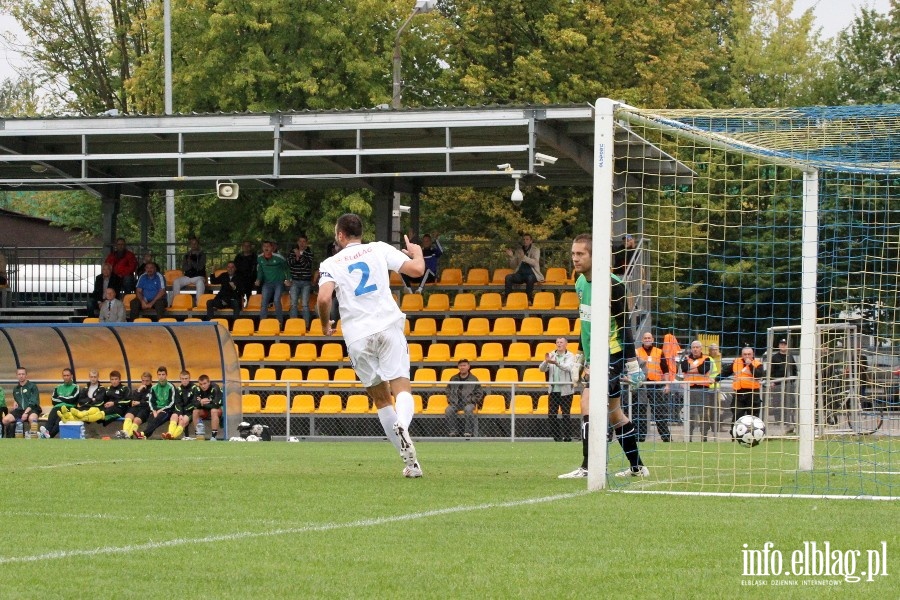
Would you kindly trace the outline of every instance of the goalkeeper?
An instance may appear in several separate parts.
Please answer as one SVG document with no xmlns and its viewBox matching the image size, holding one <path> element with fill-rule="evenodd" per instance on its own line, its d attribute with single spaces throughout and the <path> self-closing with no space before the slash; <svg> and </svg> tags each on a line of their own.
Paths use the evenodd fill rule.
<svg viewBox="0 0 900 600">
<path fill-rule="evenodd" d="M 616 477 L 649 477 L 649 471 L 641 461 L 637 443 L 637 433 L 633 424 L 621 409 L 621 377 L 625 377 L 632 383 L 638 383 L 644 378 L 636 357 L 633 341 L 628 323 L 625 286 L 619 277 L 611 273 L 612 282 L 610 301 L 608 391 L 609 403 L 609 425 L 614 429 L 617 438 L 630 464 L 629 468 L 616 473 Z M 579 274 L 575 286 L 579 301 L 579 315 L 581 322 L 581 344 L 584 360 L 584 378 L 586 382 L 581 398 L 582 422 L 582 444 L 583 458 L 581 466 L 573 471 L 563 474 L 558 478 L 587 478 L 588 470 L 589 389 L 588 382 L 590 372 L 592 248 L 592 239 L 590 234 L 579 234 L 572 243 L 572 259 L 575 272 Z"/>
</svg>

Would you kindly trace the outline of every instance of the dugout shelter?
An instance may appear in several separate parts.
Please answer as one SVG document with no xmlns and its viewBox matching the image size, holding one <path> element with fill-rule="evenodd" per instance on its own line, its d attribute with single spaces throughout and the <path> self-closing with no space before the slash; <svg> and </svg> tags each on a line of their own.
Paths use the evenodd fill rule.
<svg viewBox="0 0 900 600">
<path fill-rule="evenodd" d="M 20 367 L 27 367 L 29 379 L 37 384 L 44 399 L 61 380 L 61 369 L 68 367 L 72 369 L 77 383 L 84 385 L 91 370 L 97 369 L 101 382 L 107 382 L 110 370 L 119 370 L 122 374 L 122 381 L 134 389 L 140 385 L 142 372 L 151 371 L 155 381 L 157 367 L 166 366 L 171 383 L 177 385 L 180 371 L 188 369 L 194 382 L 203 373 L 223 388 L 223 429 L 229 437 L 237 434 L 237 426 L 241 419 L 241 385 L 237 352 L 228 329 L 217 323 L 151 323 L 71 324 L 54 323 L 35 325 L 0 324 L 0 381 L 7 390 L 16 380 L 16 370 Z"/>
</svg>

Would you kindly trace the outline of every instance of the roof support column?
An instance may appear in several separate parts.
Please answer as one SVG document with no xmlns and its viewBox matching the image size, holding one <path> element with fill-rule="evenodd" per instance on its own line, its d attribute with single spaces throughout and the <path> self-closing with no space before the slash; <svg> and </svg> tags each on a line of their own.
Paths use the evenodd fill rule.
<svg viewBox="0 0 900 600">
<path fill-rule="evenodd" d="M 120 200 L 104 196 L 101 198 L 102 206 L 102 243 L 112 248 L 117 236 L 117 217 L 120 207 Z"/>
<path fill-rule="evenodd" d="M 374 196 L 374 210 L 375 236 L 377 240 L 390 243 L 393 218 L 391 218 L 394 199 L 394 194 L 389 191 L 384 191 L 378 190 Z"/>
</svg>

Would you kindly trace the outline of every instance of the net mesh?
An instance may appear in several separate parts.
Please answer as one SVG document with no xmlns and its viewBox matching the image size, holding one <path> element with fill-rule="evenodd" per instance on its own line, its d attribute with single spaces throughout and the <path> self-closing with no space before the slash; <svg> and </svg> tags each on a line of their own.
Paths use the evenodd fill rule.
<svg viewBox="0 0 900 600">
<path fill-rule="evenodd" d="M 643 161 L 677 160 L 693 171 L 692 181 L 665 182 L 639 172 L 660 173 L 660 165 L 617 164 L 613 231 L 632 234 L 636 245 L 626 252 L 625 278 L 631 298 L 631 320 L 636 340 L 649 331 L 660 348 L 668 334 L 677 346 L 667 380 L 630 393 L 628 403 L 644 440 L 641 451 L 654 477 L 629 484 L 629 489 L 680 491 L 900 496 L 897 437 L 900 432 L 900 375 L 900 341 L 896 325 L 900 268 L 900 206 L 890 201 L 900 193 L 900 105 L 779 109 L 644 111 L 624 107 L 616 112 L 617 121 L 664 152 Z M 815 440 L 813 470 L 799 470 L 798 414 L 800 355 L 804 170 L 818 172 L 818 244 L 815 366 L 805 372 L 814 373 Z M 705 355 L 715 343 L 722 351 L 714 369 L 724 375 L 719 382 L 709 377 L 703 386 L 682 371 L 682 360 L 693 340 L 700 340 Z M 766 423 L 766 442 L 748 449 L 732 441 L 731 424 L 748 407 Z M 744 387 L 742 354 L 748 347 L 763 369 L 754 378 L 760 389 L 749 394 Z M 788 374 L 771 366 L 782 338 L 786 340 Z M 625 458 L 613 454 L 609 471 L 616 471 Z M 670 443 L 657 422 L 668 425 Z"/>
</svg>

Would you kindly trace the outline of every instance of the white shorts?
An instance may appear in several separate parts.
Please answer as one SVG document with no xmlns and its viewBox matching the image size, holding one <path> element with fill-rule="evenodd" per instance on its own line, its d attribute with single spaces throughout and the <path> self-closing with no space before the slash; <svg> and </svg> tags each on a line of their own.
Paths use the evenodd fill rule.
<svg viewBox="0 0 900 600">
<path fill-rule="evenodd" d="M 350 360 L 358 378 L 362 383 L 364 387 L 370 387 L 399 378 L 410 378 L 410 364 L 408 347 L 404 332 L 404 320 L 400 320 L 389 328 L 358 340 L 349 345 L 347 349 Z"/>
</svg>

